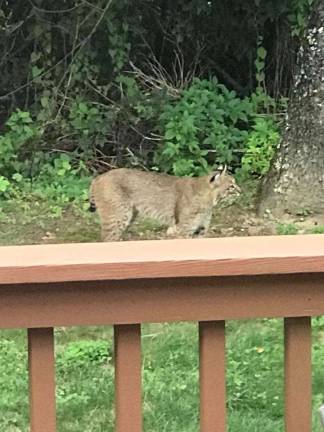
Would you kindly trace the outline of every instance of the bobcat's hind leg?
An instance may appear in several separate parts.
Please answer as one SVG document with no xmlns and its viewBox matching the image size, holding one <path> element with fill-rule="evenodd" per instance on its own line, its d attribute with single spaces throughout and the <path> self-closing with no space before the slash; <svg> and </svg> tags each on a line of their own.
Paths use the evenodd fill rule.
<svg viewBox="0 0 324 432">
<path fill-rule="evenodd" d="M 123 234 L 129 225 L 133 217 L 133 210 L 131 206 L 122 202 L 117 204 L 113 202 L 105 201 L 105 203 L 98 208 L 98 211 L 101 222 L 101 233 L 102 241 L 106 242 L 111 241 L 116 241 L 121 240 Z"/>
</svg>

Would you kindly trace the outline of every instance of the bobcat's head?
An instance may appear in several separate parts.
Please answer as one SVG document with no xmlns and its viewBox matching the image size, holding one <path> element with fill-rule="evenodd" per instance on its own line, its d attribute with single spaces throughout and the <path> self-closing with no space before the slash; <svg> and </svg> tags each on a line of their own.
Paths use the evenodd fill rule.
<svg viewBox="0 0 324 432">
<path fill-rule="evenodd" d="M 236 183 L 234 177 L 227 173 L 227 169 L 225 165 L 225 167 L 219 167 L 214 173 L 209 176 L 209 182 L 210 186 L 213 190 L 214 194 L 214 206 L 221 198 L 225 198 L 239 195 L 241 191 L 240 187 Z"/>
</svg>

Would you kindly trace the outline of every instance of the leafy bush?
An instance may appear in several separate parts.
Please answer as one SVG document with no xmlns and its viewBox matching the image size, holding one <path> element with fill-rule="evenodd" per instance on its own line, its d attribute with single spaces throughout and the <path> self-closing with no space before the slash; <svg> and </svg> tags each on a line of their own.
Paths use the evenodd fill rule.
<svg viewBox="0 0 324 432">
<path fill-rule="evenodd" d="M 29 112 L 17 110 L 10 117 L 6 124 L 6 131 L 0 137 L 0 170 L 2 175 L 0 177 L 0 194 L 14 192 L 15 189 L 19 189 L 22 194 L 24 190 L 28 193 L 35 192 L 40 193 L 48 198 L 64 201 L 73 200 L 80 195 L 77 185 L 79 177 L 87 173 L 84 163 L 80 162 L 75 163 L 73 154 L 54 153 L 50 155 L 45 151 L 34 151 L 34 144 L 41 139 L 43 130 L 40 124 L 32 119 Z M 60 194 L 64 189 L 64 195 Z"/>
<path fill-rule="evenodd" d="M 89 158 L 94 157 L 96 147 L 103 147 L 107 140 L 107 136 L 112 124 L 113 112 L 109 108 L 78 99 L 72 105 L 69 112 L 68 131 L 77 139 L 79 148 L 82 152 L 84 157 Z"/>
<path fill-rule="evenodd" d="M 217 79 L 207 80 L 195 79 L 188 89 L 183 90 L 179 100 L 166 105 L 159 119 L 159 127 L 164 139 L 164 144 L 158 148 L 155 154 L 155 164 L 163 171 L 178 175 L 200 175 L 206 173 L 208 169 L 216 163 L 225 163 L 235 165 L 239 164 L 240 154 L 243 150 L 247 134 L 248 125 L 253 113 L 248 99 L 239 99 L 234 91 L 230 91 L 224 86 L 218 83 Z"/>
<path fill-rule="evenodd" d="M 25 210 L 30 210 L 30 207 L 35 205 L 35 202 L 42 201 L 47 204 L 48 214 L 52 217 L 61 217 L 65 208 L 72 203 L 78 211 L 87 210 L 89 206 L 88 201 L 88 191 L 91 178 L 84 163 L 75 159 L 71 156 L 66 154 L 60 154 L 53 159 L 49 158 L 47 162 L 42 163 L 38 175 L 32 178 L 26 177 L 17 172 L 10 177 L 0 176 L 0 199 L 3 198 L 19 203 L 23 203 Z"/>
<path fill-rule="evenodd" d="M 28 164 L 28 160 L 20 158 L 22 152 L 26 151 L 26 147 L 39 139 L 41 135 L 41 128 L 33 121 L 29 112 L 22 111 L 18 109 L 16 112 L 12 113 L 6 123 L 5 133 L 0 136 L 0 171 L 3 176 L 10 176 L 17 172 L 22 170 Z"/>
<path fill-rule="evenodd" d="M 295 45 L 291 33 L 301 35 L 307 21 L 311 0 L 284 0 L 279 8 L 276 1 L 238 2 L 189 2 L 131 2 L 123 0 L 102 5 L 103 1 L 83 2 L 72 0 L 70 6 L 63 12 L 51 7 L 51 2 L 42 0 L 42 13 L 35 13 L 33 4 L 28 1 L 22 9 L 15 1 L 0 9 L 0 17 L 3 36 L 0 45 L 3 59 L 3 73 L 0 77 L 2 101 L 2 121 L 16 109 L 20 107 L 9 120 L 0 141 L 0 173 L 5 179 L 1 179 L 0 191 L 7 194 L 12 175 L 19 173 L 25 178 L 38 176 L 42 165 L 53 162 L 47 155 L 58 151 L 75 152 L 81 160 L 91 161 L 95 168 L 104 166 L 139 165 L 181 175 L 200 175 L 216 163 L 226 162 L 237 168 L 244 153 L 247 136 L 255 115 L 260 112 L 270 114 L 276 109 L 276 99 L 289 93 Z M 238 95 L 250 95 L 242 100 L 214 79 L 191 79 L 196 76 L 210 77 L 217 74 L 226 85 L 235 88 Z M 161 136 L 164 143 L 156 148 Z"/>
<path fill-rule="evenodd" d="M 257 117 L 251 131 L 248 135 L 246 143 L 244 155 L 241 162 L 243 173 L 250 175 L 252 174 L 261 176 L 266 174 L 270 167 L 270 163 L 273 157 L 279 142 L 280 136 L 277 126 L 271 118 Z"/>
<path fill-rule="evenodd" d="M 87 191 L 89 183 L 88 171 L 84 163 L 73 153 L 57 153 L 48 154 L 47 149 L 34 151 L 35 143 L 39 142 L 42 137 L 43 130 L 39 122 L 33 120 L 29 112 L 17 110 L 10 117 L 6 124 L 6 130 L 0 137 L 0 196 L 25 196 L 27 201 L 29 196 L 36 195 L 49 201 L 63 204 L 73 201 L 82 201 L 87 199 Z M 93 117 L 97 114 L 93 108 L 85 109 L 82 103 L 79 112 L 86 111 L 88 115 L 86 125 L 91 124 L 94 129 L 98 123 Z M 78 124 L 74 116 L 75 128 Z M 86 135 L 86 127 L 81 132 Z"/>
<path fill-rule="evenodd" d="M 45 185 L 39 188 L 39 192 L 44 191 L 43 195 L 51 199 L 64 202 L 76 200 L 82 197 L 84 188 L 88 185 L 89 180 L 87 176 L 88 172 L 83 162 L 81 161 L 73 161 L 72 157 L 66 154 L 61 154 L 52 161 L 43 165 L 38 178 L 39 183 Z M 60 199 L 56 194 L 62 191 L 62 196 Z M 37 188 L 33 190 L 37 192 Z"/>
<path fill-rule="evenodd" d="M 279 133 L 272 117 L 263 118 L 258 115 L 259 108 L 265 110 L 269 97 L 260 96 L 257 104 L 255 97 L 240 99 L 214 78 L 209 80 L 194 79 L 189 87 L 169 93 L 166 89 L 146 89 L 133 77 L 121 74 L 117 78 L 120 93 L 124 95 L 119 104 L 106 105 L 87 100 L 79 95 L 64 111 L 65 118 L 58 116 L 58 133 L 52 129 L 53 142 L 63 133 L 68 144 L 59 142 L 57 151 L 48 152 L 48 144 L 44 137 L 49 136 L 48 123 L 40 119 L 33 120 L 31 113 L 18 110 L 10 116 L 4 132 L 0 137 L 0 196 L 37 196 L 47 200 L 54 213 L 60 216 L 62 211 L 59 207 L 73 201 L 86 205 L 90 178 L 87 166 L 93 164 L 99 149 L 104 158 L 111 152 L 112 163 L 126 164 L 125 154 L 130 151 L 129 165 L 144 165 L 177 175 L 202 175 L 216 165 L 224 162 L 238 169 L 242 161 L 242 172 L 246 175 L 265 175 L 279 138 Z M 152 140 L 145 146 L 154 132 L 162 135 L 162 140 L 152 153 Z M 129 141 L 134 133 L 142 136 L 137 153 L 131 153 L 135 143 Z"/>
</svg>

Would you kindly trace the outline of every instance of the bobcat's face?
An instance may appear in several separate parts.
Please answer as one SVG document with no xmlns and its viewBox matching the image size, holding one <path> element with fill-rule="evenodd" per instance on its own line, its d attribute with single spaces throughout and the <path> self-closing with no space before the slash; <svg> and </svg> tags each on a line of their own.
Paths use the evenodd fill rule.
<svg viewBox="0 0 324 432">
<path fill-rule="evenodd" d="M 226 167 L 218 170 L 214 173 L 213 173 L 209 180 L 210 184 L 213 189 L 214 195 L 214 206 L 220 198 L 236 197 L 240 194 L 241 190 L 237 184 L 234 177 L 226 173 Z"/>
</svg>

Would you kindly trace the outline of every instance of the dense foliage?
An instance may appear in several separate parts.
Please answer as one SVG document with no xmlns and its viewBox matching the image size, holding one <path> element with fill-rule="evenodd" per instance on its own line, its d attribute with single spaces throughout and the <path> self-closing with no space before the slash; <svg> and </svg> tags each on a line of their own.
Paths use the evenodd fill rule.
<svg viewBox="0 0 324 432">
<path fill-rule="evenodd" d="M 279 139 L 278 122 L 284 109 L 283 99 L 289 92 L 297 44 L 304 28 L 311 0 L 206 1 L 132 0 L 62 0 L 54 2 L 47 0 L 15 1 L 3 0 L 0 4 L 0 49 L 2 73 L 0 77 L 0 194 L 7 196 L 24 190 L 64 201 L 85 196 L 84 187 L 87 182 L 76 180 L 95 171 L 102 171 L 121 165 L 137 166 L 165 171 L 179 175 L 199 175 L 222 161 L 248 175 L 264 175 Z"/>
</svg>

